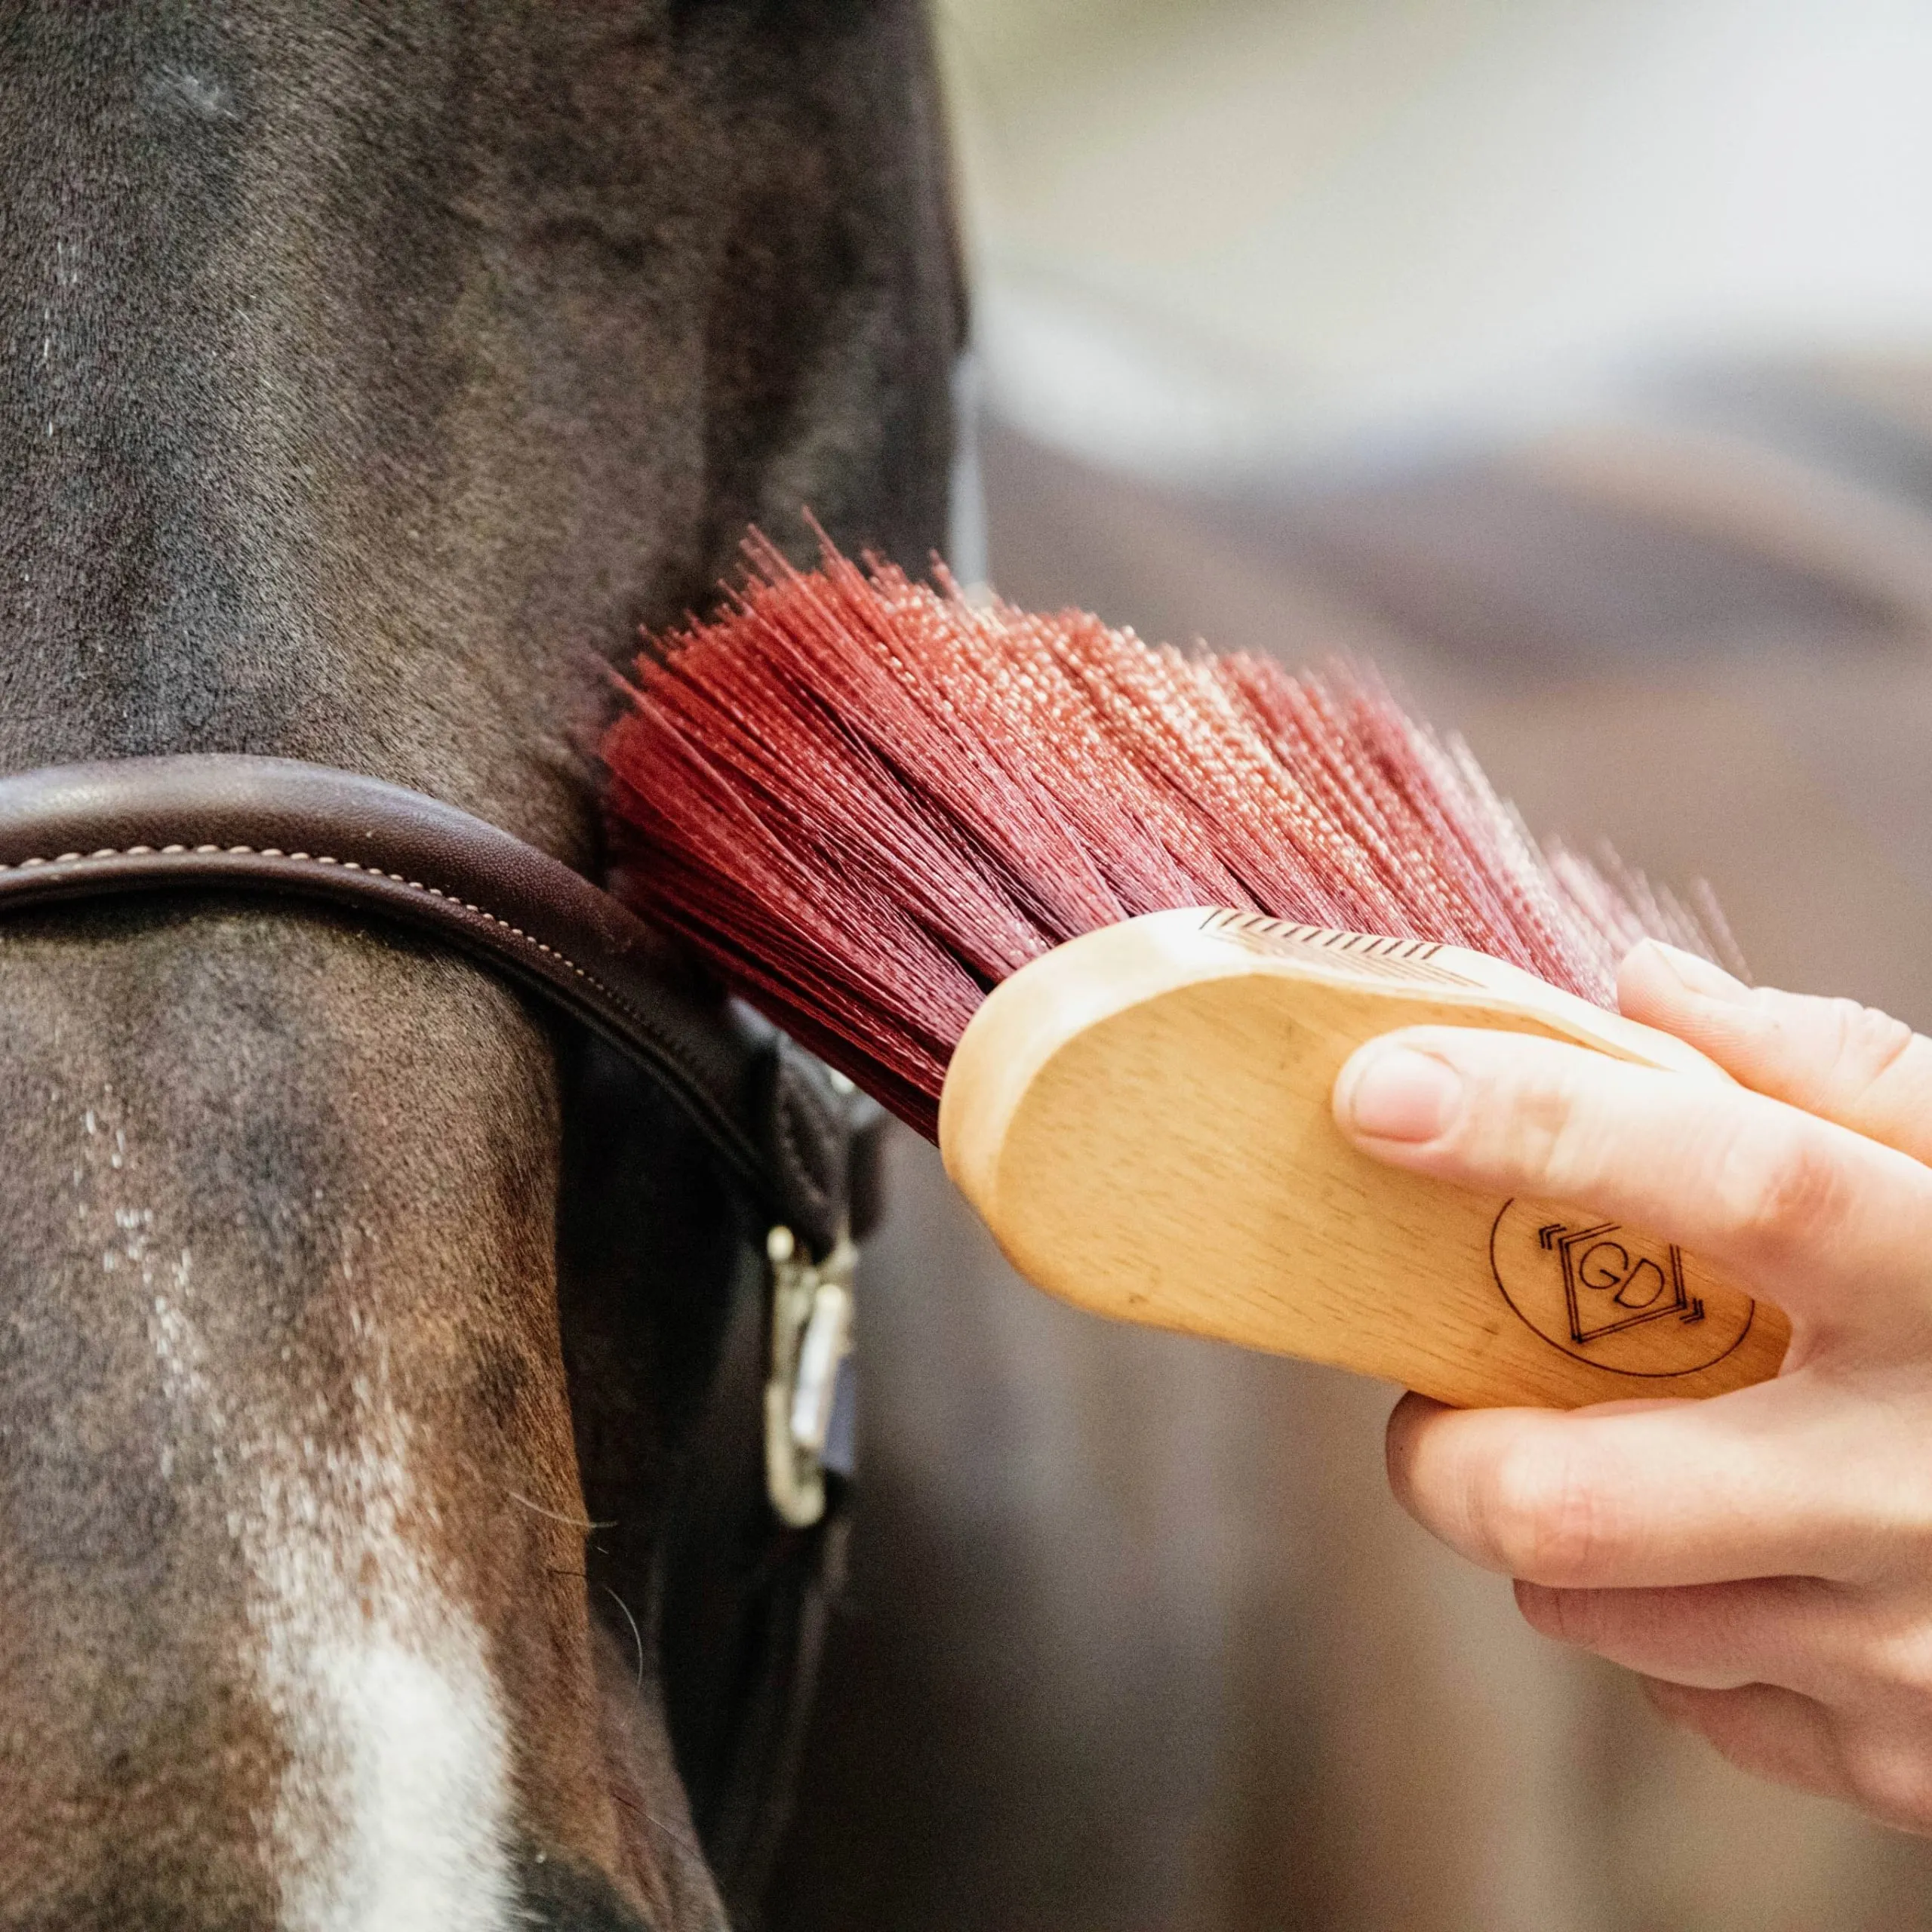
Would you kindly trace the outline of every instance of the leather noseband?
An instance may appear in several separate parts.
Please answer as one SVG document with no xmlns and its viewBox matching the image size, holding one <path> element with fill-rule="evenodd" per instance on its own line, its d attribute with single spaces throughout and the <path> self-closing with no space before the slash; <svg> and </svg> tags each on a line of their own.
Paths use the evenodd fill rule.
<svg viewBox="0 0 1932 1932">
<path fill-rule="evenodd" d="M 816 1064 L 720 999 L 681 991 L 666 977 L 663 943 L 615 900 L 556 860 L 478 818 L 425 795 L 367 777 L 292 760 L 225 755 L 175 755 L 51 767 L 0 777 L 0 912 L 27 904 L 170 890 L 235 891 L 332 903 L 427 934 L 494 967 L 590 1025 L 662 1084 L 769 1220 L 786 1226 L 821 1259 L 836 1241 L 851 1191 L 850 1112 Z"/>
</svg>

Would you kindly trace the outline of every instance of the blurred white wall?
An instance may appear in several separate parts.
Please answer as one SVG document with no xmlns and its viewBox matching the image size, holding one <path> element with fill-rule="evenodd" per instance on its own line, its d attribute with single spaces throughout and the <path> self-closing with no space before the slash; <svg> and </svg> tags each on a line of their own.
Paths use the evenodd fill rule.
<svg viewBox="0 0 1932 1932">
<path fill-rule="evenodd" d="M 1616 389 L 1632 368 L 1712 354 L 1829 355 L 1919 345 L 1932 335 L 1932 7 L 1918 0 L 937 0 L 978 287 L 979 340 L 995 409 L 1037 435 L 1100 460 L 1175 476 L 1521 421 L 1527 427 Z"/>
</svg>

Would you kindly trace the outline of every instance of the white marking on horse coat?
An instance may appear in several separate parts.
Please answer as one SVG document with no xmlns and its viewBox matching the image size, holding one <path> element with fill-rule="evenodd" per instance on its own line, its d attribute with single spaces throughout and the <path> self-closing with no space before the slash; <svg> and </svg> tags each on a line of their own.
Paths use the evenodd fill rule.
<svg viewBox="0 0 1932 1932">
<path fill-rule="evenodd" d="M 405 1451 L 408 1425 L 392 1399 L 378 1333 L 359 1317 L 351 1325 L 370 1350 L 368 1369 L 352 1378 L 352 1415 L 284 1414 L 268 1423 L 215 1372 L 193 1313 L 193 1257 L 185 1247 L 171 1260 L 158 1252 L 151 1211 L 119 1207 L 103 1266 L 138 1275 L 173 1435 L 161 1451 L 165 1473 L 190 1455 L 205 1463 L 254 1586 L 248 1617 L 257 1644 L 248 1664 L 288 1754 L 273 1804 L 257 1822 L 279 1889 L 282 1932 L 507 1932 L 515 1921 L 514 1885 L 506 1846 L 510 1796 L 506 1730 L 474 1618 L 438 1583 L 406 1532 L 411 1517 L 428 1507 L 415 1494 Z"/>
<path fill-rule="evenodd" d="M 218 77 L 199 74 L 179 66 L 162 68 L 155 83 L 157 93 L 189 109 L 208 119 L 231 120 L 237 118 L 229 88 Z"/>
<path fill-rule="evenodd" d="M 432 1926 L 454 1932 L 498 1932 L 510 1925 L 513 1890 L 503 1839 L 509 1801 L 505 1730 L 472 1621 L 428 1582 L 383 1503 L 408 1495 L 408 1472 L 398 1460 L 376 1454 L 358 1470 L 379 1521 L 358 1541 L 379 1579 L 365 1594 L 357 1591 L 325 1509 L 310 1493 L 282 1499 L 285 1531 L 265 1564 L 261 1672 L 269 1704 L 282 1722 L 293 1758 L 278 1793 L 271 1829 L 287 1932 L 405 1932 Z"/>
</svg>

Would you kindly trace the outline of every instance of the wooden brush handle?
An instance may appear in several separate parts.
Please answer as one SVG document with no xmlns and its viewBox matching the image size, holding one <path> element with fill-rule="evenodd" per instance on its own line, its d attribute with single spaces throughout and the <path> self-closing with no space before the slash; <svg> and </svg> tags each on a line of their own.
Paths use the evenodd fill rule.
<svg viewBox="0 0 1932 1932">
<path fill-rule="evenodd" d="M 1710 1395 L 1774 1375 L 1789 1339 L 1786 1318 L 1672 1244 L 1577 1208 L 1481 1195 L 1369 1160 L 1334 1125 L 1330 1093 L 1343 1061 L 1367 1038 L 1414 1023 L 1487 1026 L 1561 1038 L 1696 1079 L 1728 1077 L 1684 1043 L 1602 1011 L 1487 956 L 1460 949 L 1283 924 L 1254 915 L 1196 910 L 1152 914 L 1076 939 L 1015 974 L 991 994 L 955 1051 L 941 1101 L 940 1144 L 949 1171 L 1023 1275 L 1094 1312 L 1314 1359 L 1395 1381 L 1457 1405 L 1574 1404 L 1635 1397 Z"/>
</svg>

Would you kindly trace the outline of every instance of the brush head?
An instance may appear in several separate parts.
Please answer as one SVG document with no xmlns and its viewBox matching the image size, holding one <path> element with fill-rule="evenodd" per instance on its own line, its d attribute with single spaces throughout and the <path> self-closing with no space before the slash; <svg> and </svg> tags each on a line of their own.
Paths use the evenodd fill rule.
<svg viewBox="0 0 1932 1932">
<path fill-rule="evenodd" d="M 930 1139 L 952 1051 L 991 986 L 1060 943 L 1140 913 L 1217 906 L 1301 924 L 1456 944 L 1490 954 L 1604 1006 L 1622 952 L 1647 935 L 1716 956 L 1724 931 L 1620 868 L 1534 842 L 1457 740 L 1441 739 L 1407 715 L 1373 673 L 1344 663 L 1297 677 L 1267 659 L 1153 646 L 1077 611 L 1045 617 L 964 598 L 941 567 L 931 586 L 873 559 L 860 568 L 826 543 L 819 569 L 801 573 L 754 532 L 746 580 L 721 615 L 655 640 L 638 662 L 627 709 L 605 740 L 610 821 L 621 891 L 648 916 L 683 937 L 752 1003 Z"/>
</svg>

